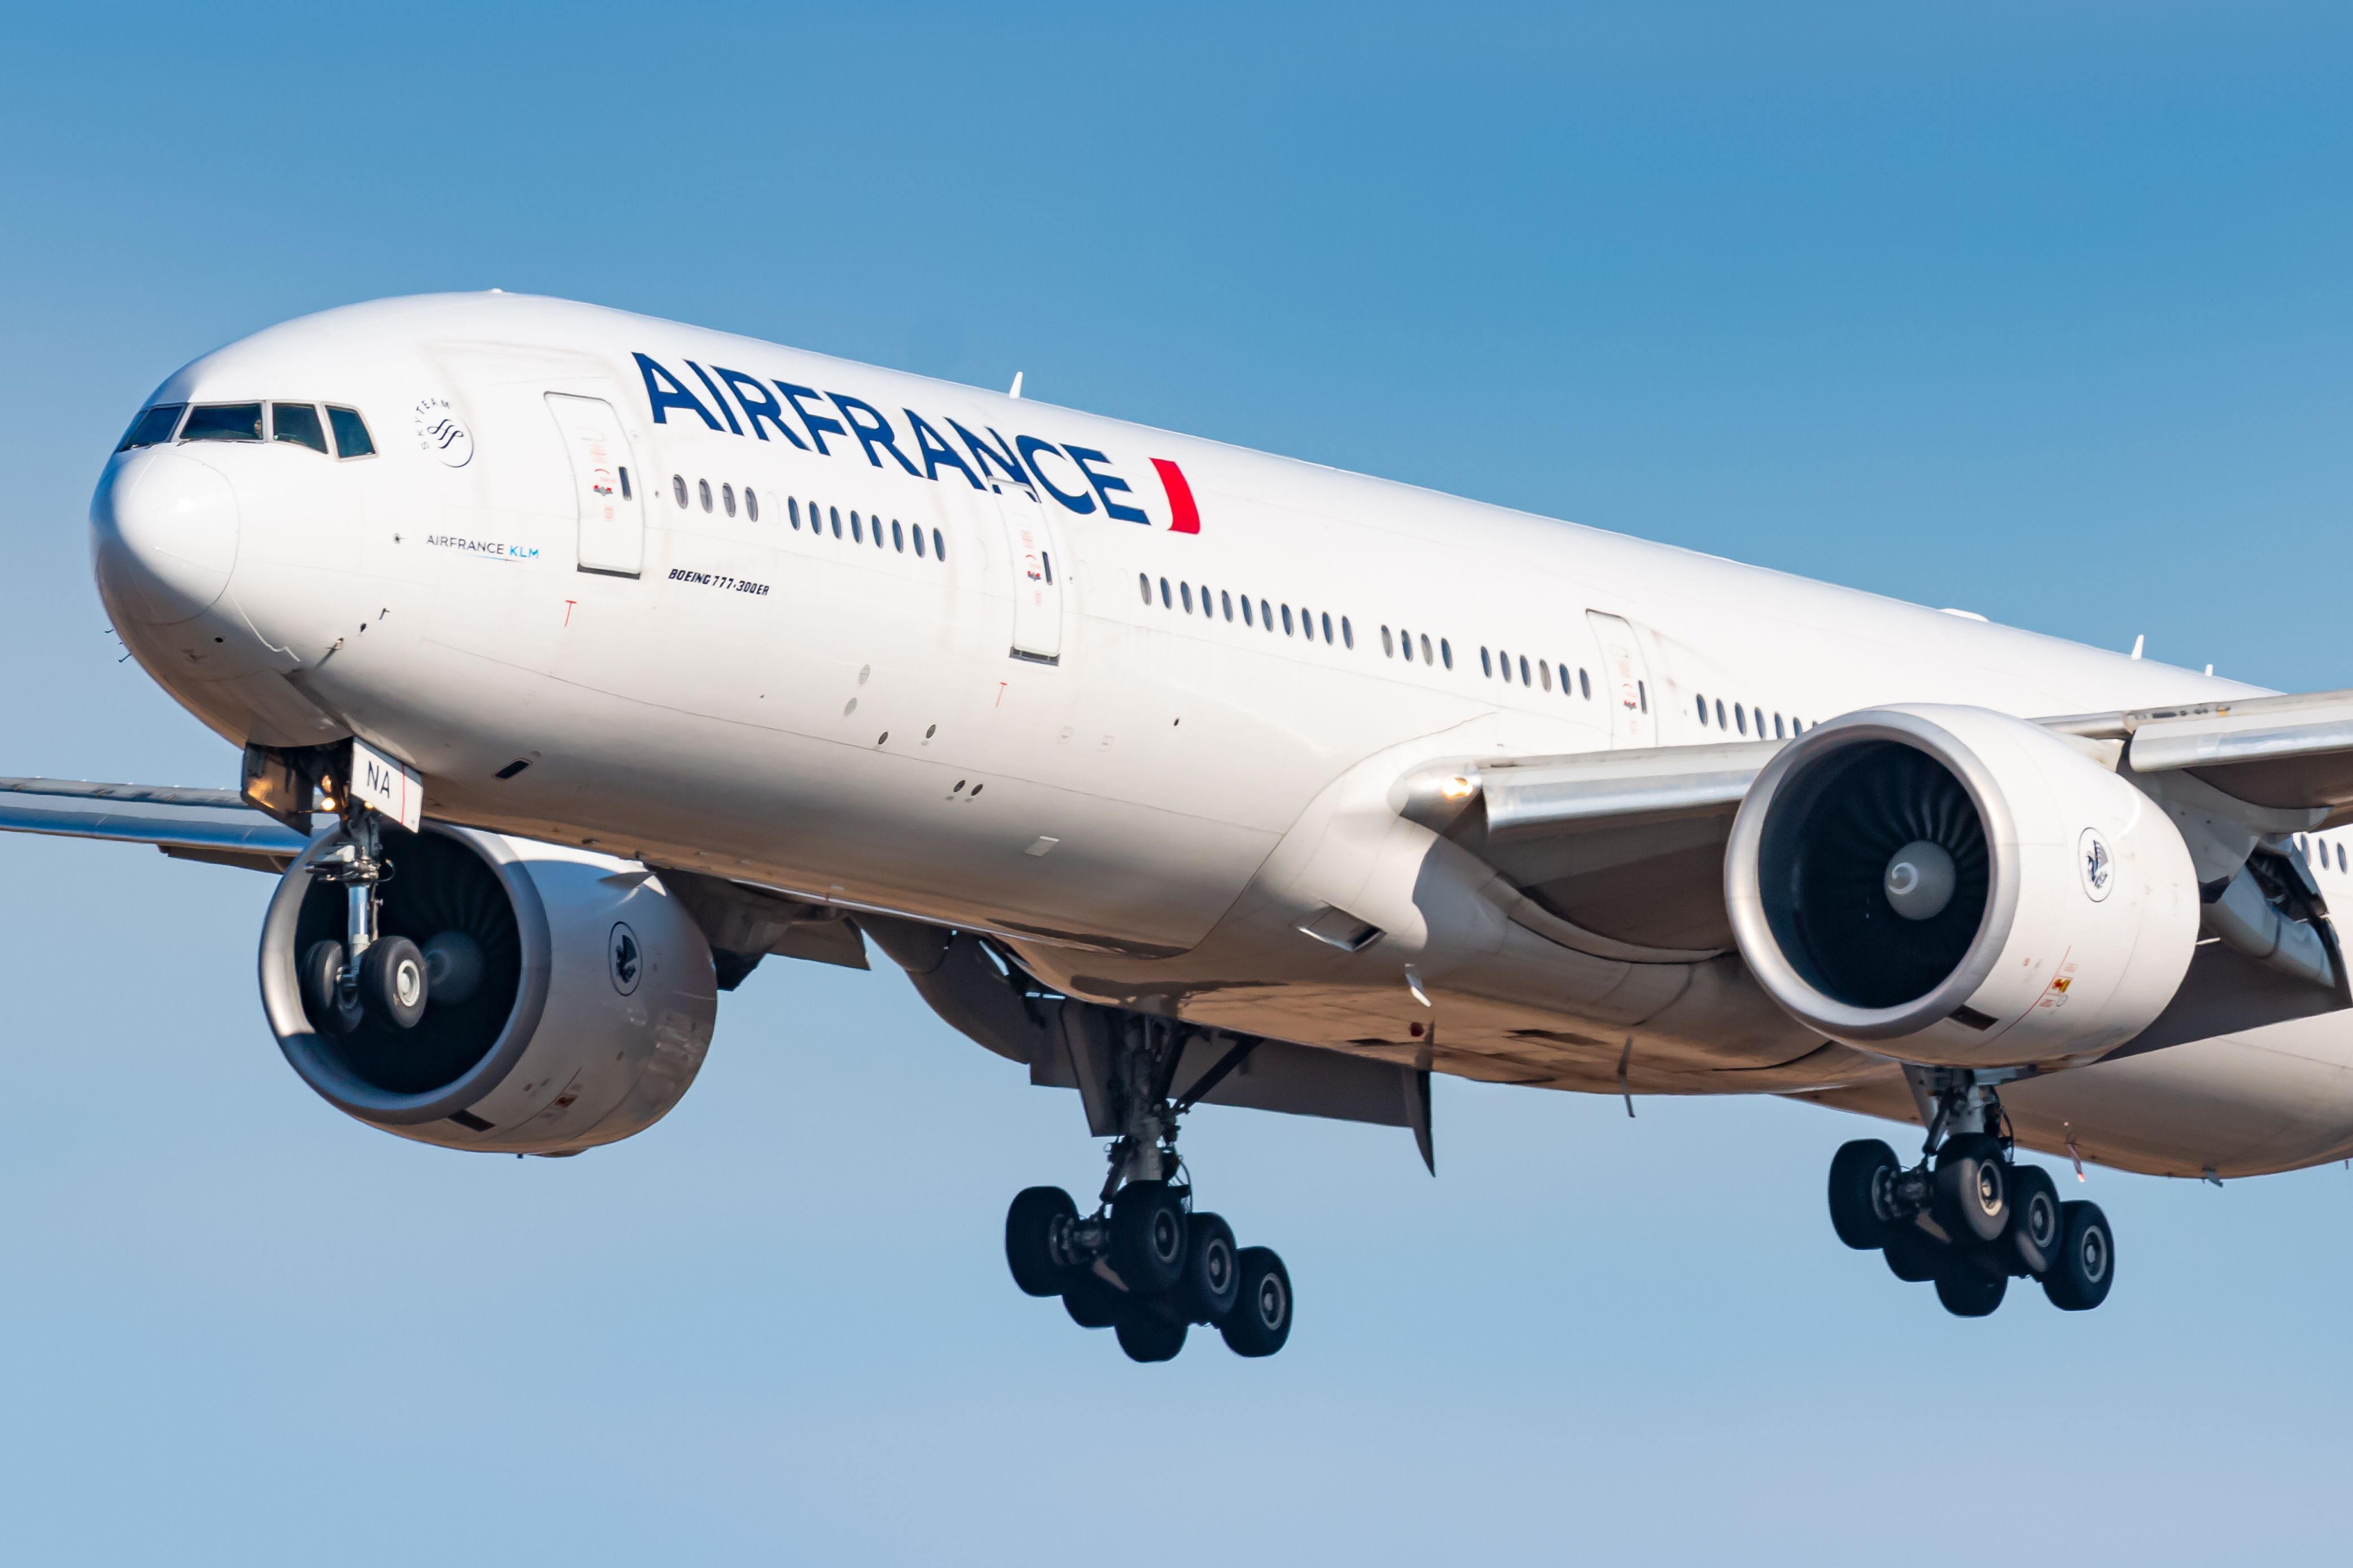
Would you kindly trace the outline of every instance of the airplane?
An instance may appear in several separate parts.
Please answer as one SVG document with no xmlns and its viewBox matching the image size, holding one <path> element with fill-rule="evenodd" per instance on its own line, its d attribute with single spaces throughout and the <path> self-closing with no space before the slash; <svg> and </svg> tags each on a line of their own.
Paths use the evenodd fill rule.
<svg viewBox="0 0 2353 1568">
<path fill-rule="evenodd" d="M 1834 1234 L 1966 1317 L 1991 1313 L 2019 1279 L 2068 1311 L 2098 1307 L 2116 1276 L 2109 1222 L 2021 1153 L 2218 1182 L 2353 1154 L 2353 994 L 2327 900 L 2351 873 L 2353 690 L 2293 695 L 1588 528 L 1037 402 L 613 310 L 496 290 L 376 300 L 286 321 L 167 375 L 105 463 L 90 511 L 95 583 L 128 653 L 183 707 L 241 752 L 236 789 L 0 780 L 0 828 L 134 842 L 278 878 L 259 940 L 262 1014 L 290 1067 L 329 1104 L 375 1129 L 448 1150 L 564 1157 L 644 1131 L 693 1084 L 725 993 L 770 956 L 864 968 L 878 951 L 956 1031 L 1077 1100 L 1108 1168 L 1092 1205 L 1041 1186 L 1011 1200 L 1004 1239 L 1015 1284 L 1152 1363 L 1205 1327 L 1250 1358 L 1283 1348 L 1296 1305 L 1282 1258 L 1195 1205 L 1178 1132 L 1205 1102 L 1409 1130 L 1433 1173 L 1432 1075 L 1609 1096 L 1769 1094 L 1919 1127 L 1915 1158 L 1866 1137 L 1836 1150 L 1827 1184 Z"/>
</svg>

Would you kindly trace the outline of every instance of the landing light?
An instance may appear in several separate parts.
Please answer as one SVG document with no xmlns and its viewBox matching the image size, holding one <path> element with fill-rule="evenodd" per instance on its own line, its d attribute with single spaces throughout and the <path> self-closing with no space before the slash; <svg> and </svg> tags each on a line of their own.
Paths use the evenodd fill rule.
<svg viewBox="0 0 2353 1568">
<path fill-rule="evenodd" d="M 1440 787 L 1441 796 L 1448 800 L 1456 801 L 1466 799 L 1475 792 L 1476 786 L 1469 778 L 1458 775 L 1449 778 Z"/>
</svg>

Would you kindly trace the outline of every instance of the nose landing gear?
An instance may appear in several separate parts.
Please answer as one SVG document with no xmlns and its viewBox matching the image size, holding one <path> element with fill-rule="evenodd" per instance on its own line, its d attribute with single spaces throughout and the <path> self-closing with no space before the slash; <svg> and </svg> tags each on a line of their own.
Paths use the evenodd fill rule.
<svg viewBox="0 0 2353 1568">
<path fill-rule="evenodd" d="M 429 998 L 432 967 L 426 954 L 406 936 L 379 934 L 380 887 L 393 872 L 382 851 L 378 817 L 372 808 L 353 802 L 344 815 L 346 842 L 311 866 L 315 880 L 346 889 L 346 941 L 325 939 L 313 942 L 301 958 L 300 975 L 308 1015 L 316 1026 L 335 1035 L 351 1034 L 372 1011 L 402 1030 L 413 1028 L 423 1019 Z"/>
<path fill-rule="evenodd" d="M 1168 1097 L 1186 1038 L 1183 1026 L 1164 1019 L 1133 1018 L 1119 1032 L 1113 1085 L 1123 1130 L 1109 1150 L 1109 1172 L 1095 1211 L 1082 1217 L 1070 1194 L 1059 1188 L 1028 1188 L 1014 1198 L 1006 1221 L 1006 1253 L 1016 1284 L 1029 1296 L 1060 1298 L 1070 1316 L 1083 1328 L 1112 1327 L 1124 1352 L 1135 1362 L 1165 1362 L 1179 1353 L 1192 1326 L 1215 1327 L 1234 1352 L 1250 1358 L 1281 1351 L 1291 1331 L 1293 1296 L 1286 1268 L 1271 1248 L 1239 1247 L 1223 1217 L 1196 1209 L 1175 1150 L 1178 1119 L 1257 1042 L 1241 1041 L 1180 1100 Z"/>
<path fill-rule="evenodd" d="M 2061 1200 L 2054 1182 L 2042 1168 L 2016 1164 L 1993 1082 L 1966 1069 L 1936 1069 L 1919 1074 L 1924 1101 L 1933 1106 L 1922 1163 L 1905 1169 L 1889 1145 L 1878 1140 L 1852 1141 L 1837 1151 L 1830 1172 L 1829 1198 L 1833 1228 L 1847 1247 L 1881 1252 L 1892 1272 L 1908 1282 L 1933 1282 L 1941 1303 L 1957 1317 L 1984 1317 L 2000 1307 L 2011 1278 L 2035 1279 L 2053 1305 L 2070 1311 L 2089 1310 L 2104 1302 L 2113 1281 L 2115 1237 L 2095 1203 Z"/>
</svg>

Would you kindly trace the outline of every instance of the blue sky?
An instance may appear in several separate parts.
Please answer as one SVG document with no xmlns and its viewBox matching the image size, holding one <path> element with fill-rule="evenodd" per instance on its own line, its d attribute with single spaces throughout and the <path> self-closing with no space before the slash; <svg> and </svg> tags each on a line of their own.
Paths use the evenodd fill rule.
<svg viewBox="0 0 2353 1568">
<path fill-rule="evenodd" d="M 492 286 L 571 295 L 994 386 L 1341 465 L 1875 589 L 2292 689 L 2353 685 L 2343 626 L 2353 480 L 2353 23 L 2331 5 L 1990 5 L 741 9 L 679 18 L 611 7 L 125 8 L 13 16 L 0 129 L 0 457 L 11 479 L 6 773 L 225 784 L 235 759 L 117 657 L 88 577 L 82 515 L 102 456 L 147 389 L 186 358 L 283 317 L 383 293 Z M 2350 1174 L 2339 1168 L 2214 1188 L 2093 1173 L 2119 1235 L 2120 1284 L 2099 1313 L 2062 1316 L 2031 1292 L 1968 1324 L 1831 1237 L 1819 1192 L 1829 1152 L 1862 1125 L 1781 1103 L 1612 1102 L 1440 1084 L 1435 1183 L 1400 1134 L 1210 1110 L 1187 1135 L 1206 1199 L 1293 1264 L 1301 1331 L 1274 1362 L 1245 1364 L 1211 1342 L 1142 1369 L 1006 1280 L 996 1232 L 1015 1188 L 1099 1172 L 1076 1105 L 948 1033 L 898 979 L 772 963 L 727 1001 L 711 1065 L 681 1110 L 645 1137 L 574 1162 L 491 1161 L 409 1146 L 343 1121 L 292 1078 L 261 1028 L 250 967 L 266 879 L 111 847 L 0 842 L 0 945 L 12 984 L 0 1144 L 0 1547 L 14 1563 L 935 1560 L 1194 1562 L 1217 1552 L 1367 1563 L 1580 1555 L 1623 1563 L 1883 1561 L 1965 1499 L 2000 1551 L 2162 1563 L 2339 1550 Z"/>
</svg>

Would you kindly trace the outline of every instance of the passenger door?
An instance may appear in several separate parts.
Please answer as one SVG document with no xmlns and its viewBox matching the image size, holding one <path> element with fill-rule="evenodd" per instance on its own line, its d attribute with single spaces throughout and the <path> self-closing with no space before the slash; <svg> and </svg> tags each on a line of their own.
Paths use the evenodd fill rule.
<svg viewBox="0 0 2353 1568">
<path fill-rule="evenodd" d="M 577 567 L 583 571 L 637 577 L 642 570 L 645 543 L 644 476 L 634 465 L 628 443 L 613 406 L 600 399 L 549 392 L 544 398 L 562 435 L 574 479 L 577 506 Z"/>
<path fill-rule="evenodd" d="M 1610 749 L 1645 748 L 1659 745 L 1659 724 L 1650 675 L 1636 631 L 1622 617 L 1597 611 L 1588 611 L 1586 617 L 1600 648 L 1609 723 Z"/>
<path fill-rule="evenodd" d="M 1063 589 L 1068 563 L 1058 548 L 1058 540 L 1041 499 L 1017 487 L 1007 486 L 998 490 L 995 499 L 1006 533 L 1014 598 L 1010 654 L 1015 658 L 1050 664 L 1059 663 L 1062 640 Z"/>
</svg>

